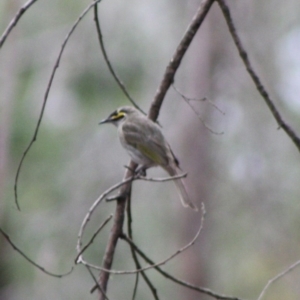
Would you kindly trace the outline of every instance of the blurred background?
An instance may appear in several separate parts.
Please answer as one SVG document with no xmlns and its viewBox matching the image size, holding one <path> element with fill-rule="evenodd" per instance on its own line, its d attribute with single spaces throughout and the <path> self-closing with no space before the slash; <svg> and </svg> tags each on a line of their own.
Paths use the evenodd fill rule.
<svg viewBox="0 0 300 300">
<path fill-rule="evenodd" d="M 174 89 L 170 89 L 162 107 L 159 118 L 163 131 L 180 161 L 182 169 L 189 173 L 186 182 L 191 196 L 198 206 L 204 201 L 207 212 L 203 231 L 196 244 L 163 268 L 175 276 L 195 284 L 208 287 L 219 293 L 255 300 L 267 281 L 300 258 L 300 184 L 300 156 L 294 144 L 278 126 L 256 89 L 239 57 L 219 8 L 215 3 L 187 53 L 175 78 L 175 87 L 187 97 L 199 99 L 206 97 L 207 101 L 191 101 L 197 115 Z M 84 216 L 96 198 L 108 188 L 122 179 L 128 156 L 119 144 L 115 127 L 107 125 L 98 126 L 98 122 L 119 106 L 129 104 L 108 71 L 99 48 L 92 11 L 83 19 L 68 43 L 52 86 L 38 138 L 25 160 L 19 179 L 19 198 L 21 213 L 16 209 L 13 193 L 14 178 L 22 155 L 33 135 L 50 75 L 64 38 L 79 15 L 90 2 L 77 0 L 67 1 L 37 1 L 24 15 L 0 51 L 0 224 L 16 245 L 32 259 L 53 273 L 65 273 L 73 266 L 78 231 Z M 101 1 L 99 12 L 107 52 L 116 71 L 139 106 L 147 111 L 162 77 L 166 66 L 201 1 L 176 1 L 172 0 L 128 1 Z M 229 2 L 234 22 L 252 63 L 283 117 L 300 134 L 300 4 L 298 0 L 281 1 L 275 0 L 256 1 L 234 0 Z M 161 261 L 191 240 L 200 225 L 200 215 L 182 207 L 172 183 L 135 182 L 133 188 L 133 229 L 136 243 L 155 261 Z M 0 299 L 97 299 L 97 295 L 88 293 L 94 284 L 84 266 L 77 266 L 71 275 L 60 279 L 50 277 L 30 265 L 1 236 L 0 241 Z M 148 271 L 161 299 L 212 299 L 177 285 L 152 271 Z M 299 299 L 300 269 L 296 269 L 271 287 L 263 299 Z M 109 299 L 131 299 L 135 279 L 133 275 L 115 276 L 109 282 Z M 97 265 L 101 263 L 111 224 L 109 224 L 86 253 L 87 260 Z M 0 5 L 0 28 L 2 33 L 23 2 L 18 0 L 1 0 Z M 103 203 L 92 218 L 84 237 L 85 242 L 108 215 L 114 212 L 115 203 Z M 130 252 L 126 244 L 120 240 L 114 263 L 114 269 L 134 269 Z M 136 299 L 153 299 L 149 289 L 141 280 Z M 149 171 L 149 177 L 165 176 L 163 171 L 158 168 Z"/>
</svg>

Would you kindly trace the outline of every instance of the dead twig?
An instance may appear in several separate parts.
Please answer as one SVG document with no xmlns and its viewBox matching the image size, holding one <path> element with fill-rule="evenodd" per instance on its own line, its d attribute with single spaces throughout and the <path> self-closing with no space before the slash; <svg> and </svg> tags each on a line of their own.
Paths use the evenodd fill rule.
<svg viewBox="0 0 300 300">
<path fill-rule="evenodd" d="M 263 289 L 259 296 L 257 300 L 262 300 L 263 297 L 269 287 L 274 283 L 286 275 L 291 272 L 300 265 L 300 260 L 297 261 L 291 265 L 286 269 L 268 281 L 268 282 Z"/>
<path fill-rule="evenodd" d="M 22 251 L 12 242 L 8 234 L 6 234 L 0 227 L 0 231 L 1 233 L 14 250 L 16 251 L 31 264 L 44 273 L 50 276 L 54 277 L 61 278 L 68 275 L 73 271 L 73 267 L 72 266 L 71 270 L 64 274 L 56 274 L 48 271 L 43 267 L 38 264 L 31 259 Z"/>
<path fill-rule="evenodd" d="M 250 62 L 248 55 L 243 45 L 239 36 L 238 35 L 231 16 L 230 11 L 225 1 L 226 0 L 217 0 L 221 9 L 234 42 L 238 50 L 240 56 L 245 65 L 246 69 L 253 81 L 258 91 L 264 100 L 278 124 L 280 129 L 281 127 L 291 139 L 294 143 L 298 150 L 300 151 L 300 139 L 295 132 L 283 119 L 281 115 L 275 105 L 273 100 L 270 98 L 269 94 L 263 85 L 261 81 Z"/>
<path fill-rule="evenodd" d="M 198 230 L 196 234 L 192 240 L 187 244 L 181 248 L 179 249 L 167 258 L 159 262 L 139 269 L 131 270 L 117 270 L 105 269 L 102 267 L 96 266 L 83 261 L 80 262 L 84 264 L 85 264 L 92 268 L 99 270 L 104 271 L 111 274 L 119 275 L 130 274 L 134 274 L 142 272 L 165 264 L 178 255 L 182 253 L 192 246 L 195 243 L 199 236 L 202 230 L 204 221 L 205 212 L 205 208 L 203 202 L 202 204 L 202 213 L 200 225 Z M 119 236 L 123 239 L 125 235 L 124 233 Z"/>
<path fill-rule="evenodd" d="M 15 202 L 19 211 L 20 207 L 18 201 L 18 191 L 17 193 L 18 185 L 18 180 L 23 163 L 25 158 L 32 146 L 35 141 L 36 141 L 39 130 L 44 113 L 49 94 L 53 81 L 54 77 L 59 66 L 62 55 L 68 41 L 78 25 L 83 18 L 89 11 L 93 6 L 102 1 L 103 0 L 96 0 L 90 4 L 80 15 L 67 34 L 61 46 L 61 48 L 51 73 L 49 81 L 47 85 L 40 113 L 34 133 L 32 138 L 24 152 L 22 156 L 19 164 L 17 170 L 15 178 L 14 187 Z"/>
<path fill-rule="evenodd" d="M 206 16 L 214 0 L 203 0 L 197 12 L 177 48 L 172 58 L 167 67 L 160 85 L 152 102 L 148 114 L 148 116 L 151 120 L 156 121 L 164 98 L 168 90 L 174 79 L 175 74 L 185 53 L 199 28 Z M 110 273 L 105 271 L 111 269 L 113 259 L 118 239 L 121 235 L 124 222 L 124 211 L 126 206 L 126 202 L 131 192 L 131 182 L 129 182 L 121 188 L 124 194 L 128 195 L 126 199 L 118 199 L 115 213 L 114 222 L 106 249 L 102 265 L 104 270 L 100 272 L 99 284 L 106 293 Z M 131 170 L 127 170 L 124 177 L 125 180 L 133 175 Z M 135 170 L 137 166 L 134 162 L 130 161 L 130 168 Z M 104 295 L 100 294 L 100 300 L 104 300 Z"/>
<path fill-rule="evenodd" d="M 100 232 L 106 225 L 110 220 L 111 220 L 112 216 L 111 214 L 100 226 L 93 235 L 89 242 L 81 249 L 77 249 L 77 251 L 80 250 L 77 256 L 74 261 L 75 261 L 76 264 L 80 262 L 80 257 L 83 253 L 93 242 L 96 237 Z"/>
<path fill-rule="evenodd" d="M 7 27 L 4 31 L 0 39 L 0 49 L 1 49 L 6 39 L 9 35 L 12 30 L 16 25 L 24 13 L 28 10 L 30 6 L 31 6 L 38 0 L 29 0 L 21 7 L 14 17 L 10 22 Z"/>
<path fill-rule="evenodd" d="M 153 100 L 148 115 L 149 118 L 154 121 L 158 118 L 159 112 L 160 109 L 165 96 L 171 84 L 173 83 L 175 75 L 186 52 L 193 39 L 206 16 L 211 6 L 215 0 L 203 0 L 199 7 L 199 8 L 192 20 L 179 44 L 176 49 L 166 69 L 159 87 Z"/>
<path fill-rule="evenodd" d="M 136 108 L 144 114 L 146 114 L 136 103 L 130 95 L 126 87 L 119 77 L 116 73 L 108 57 L 104 43 L 102 33 L 98 16 L 98 12 L 97 5 L 95 5 L 94 8 L 94 19 L 96 26 L 97 33 L 100 46 L 104 59 L 111 74 L 118 85 L 119 87 L 127 98 L 133 105 Z"/>
</svg>

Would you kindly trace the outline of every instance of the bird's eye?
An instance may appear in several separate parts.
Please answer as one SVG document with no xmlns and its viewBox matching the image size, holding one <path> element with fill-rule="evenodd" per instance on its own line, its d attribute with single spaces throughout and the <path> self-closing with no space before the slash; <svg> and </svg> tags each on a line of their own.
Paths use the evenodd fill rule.
<svg viewBox="0 0 300 300">
<path fill-rule="evenodd" d="M 125 113 L 121 111 L 117 112 L 115 112 L 111 117 L 111 119 L 116 120 L 118 120 L 124 117 L 125 115 Z"/>
</svg>

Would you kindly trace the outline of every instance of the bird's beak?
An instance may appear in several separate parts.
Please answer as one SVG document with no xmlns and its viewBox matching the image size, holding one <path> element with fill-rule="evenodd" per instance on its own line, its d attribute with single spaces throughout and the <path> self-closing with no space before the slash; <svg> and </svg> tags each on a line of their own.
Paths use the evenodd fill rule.
<svg viewBox="0 0 300 300">
<path fill-rule="evenodd" d="M 99 125 L 111 122 L 112 121 L 110 117 L 107 117 L 109 118 L 104 119 L 99 122 Z"/>
</svg>

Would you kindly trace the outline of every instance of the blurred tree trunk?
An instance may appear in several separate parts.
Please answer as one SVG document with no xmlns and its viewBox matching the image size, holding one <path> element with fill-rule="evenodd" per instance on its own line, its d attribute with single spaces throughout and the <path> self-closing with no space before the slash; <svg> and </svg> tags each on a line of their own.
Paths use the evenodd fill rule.
<svg viewBox="0 0 300 300">
<path fill-rule="evenodd" d="M 184 266 L 185 279 L 190 282 L 199 286 L 210 286 L 210 268 L 212 264 L 210 253 L 210 237 L 214 229 L 210 217 L 213 205 L 211 196 L 213 191 L 215 174 L 214 167 L 212 140 L 213 133 L 208 130 L 202 123 L 194 112 L 190 109 L 186 108 L 183 124 L 185 125 L 181 134 L 183 146 L 184 145 L 185 168 L 188 172 L 187 186 L 190 196 L 200 209 L 202 201 L 204 203 L 207 213 L 204 224 L 204 228 L 196 244 L 189 250 L 189 254 Z M 186 83 L 185 95 L 200 99 L 205 97 L 214 102 L 213 95 L 214 86 L 212 78 L 214 67 L 217 62 L 219 45 L 222 41 L 222 34 L 217 30 L 218 26 L 218 20 L 221 16 L 218 7 L 214 4 L 208 16 L 200 30 L 196 39 L 189 52 L 190 64 L 189 68 L 191 72 L 185 72 L 191 74 L 186 79 Z M 192 238 L 200 224 L 200 215 L 187 212 L 183 230 L 182 229 L 183 240 Z M 199 101 L 190 102 L 197 110 L 201 118 L 208 126 L 213 127 L 212 122 L 212 115 L 215 109 L 207 102 Z M 210 298 L 188 289 L 183 291 L 184 299 L 208 299 Z"/>
</svg>

